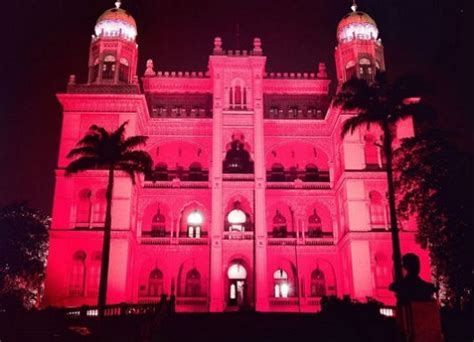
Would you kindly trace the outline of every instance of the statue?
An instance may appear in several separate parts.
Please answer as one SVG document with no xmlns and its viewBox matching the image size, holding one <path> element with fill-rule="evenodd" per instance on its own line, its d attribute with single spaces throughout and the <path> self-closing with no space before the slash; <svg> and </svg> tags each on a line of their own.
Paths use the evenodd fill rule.
<svg viewBox="0 0 474 342">
<path fill-rule="evenodd" d="M 426 302 L 431 301 L 436 290 L 434 285 L 421 279 L 419 276 L 420 268 L 420 261 L 418 256 L 412 253 L 406 253 L 402 259 L 402 267 L 406 270 L 407 274 L 401 281 L 392 283 L 389 288 L 391 291 L 395 292 L 400 304 L 407 304 L 413 302 Z"/>
<path fill-rule="evenodd" d="M 146 63 L 146 72 L 145 70 L 144 76 L 155 76 L 156 74 L 154 70 L 154 64 L 152 59 L 148 59 Z"/>
</svg>

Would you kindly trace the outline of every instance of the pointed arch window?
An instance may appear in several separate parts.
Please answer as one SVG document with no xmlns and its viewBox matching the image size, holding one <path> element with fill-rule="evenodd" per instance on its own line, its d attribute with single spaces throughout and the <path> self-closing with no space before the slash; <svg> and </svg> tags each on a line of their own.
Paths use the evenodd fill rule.
<svg viewBox="0 0 474 342">
<path fill-rule="evenodd" d="M 86 253 L 83 251 L 76 251 L 73 256 L 72 267 L 70 272 L 69 295 L 75 297 L 80 297 L 84 296 L 85 292 L 86 268 L 85 264 L 86 258 Z"/>
<path fill-rule="evenodd" d="M 321 297 L 326 295 L 326 282 L 325 275 L 321 269 L 317 268 L 311 274 L 311 296 L 314 297 Z"/>
<path fill-rule="evenodd" d="M 273 237 L 278 237 L 285 238 L 287 235 L 287 221 L 285 217 L 281 214 L 279 210 L 276 210 L 276 212 L 272 222 L 273 229 L 272 230 Z"/>
<path fill-rule="evenodd" d="M 274 282 L 274 297 L 279 298 L 287 298 L 289 295 L 290 289 L 290 285 L 288 280 L 288 276 L 287 272 L 282 269 L 279 269 L 274 272 L 273 276 Z"/>
<path fill-rule="evenodd" d="M 186 276 L 185 291 L 185 296 L 188 297 L 199 297 L 201 293 L 201 280 L 200 273 L 196 270 L 198 269 L 193 269 L 188 272 Z"/>
<path fill-rule="evenodd" d="M 91 218 L 91 199 L 92 193 L 90 189 L 84 189 L 79 192 L 76 214 L 76 225 L 79 227 L 89 227 Z"/>
<path fill-rule="evenodd" d="M 156 268 L 150 272 L 148 280 L 148 291 L 147 293 L 149 297 L 160 297 L 163 292 L 163 273 L 158 269 Z"/>
<path fill-rule="evenodd" d="M 309 217 L 308 222 L 308 236 L 314 238 L 322 237 L 323 235 L 322 225 L 322 221 L 320 217 L 317 213 L 316 209 L 313 209 L 313 214 Z"/>
<path fill-rule="evenodd" d="M 247 215 L 240 207 L 240 201 L 239 203 L 238 201 L 234 203 L 234 209 L 231 210 L 227 215 L 227 223 L 228 231 L 233 232 L 243 232 L 247 230 L 248 226 L 248 219 Z"/>
<path fill-rule="evenodd" d="M 153 216 L 152 221 L 151 228 L 151 232 L 150 232 L 152 237 L 162 237 L 166 235 L 166 221 L 164 215 L 161 214 L 160 209 L 161 208 L 157 208 L 157 213 Z"/>
<path fill-rule="evenodd" d="M 377 191 L 369 191 L 369 205 L 370 219 L 370 223 L 377 226 L 384 227 L 386 223 L 386 219 L 385 214 L 386 214 L 384 201 L 382 195 Z"/>
<path fill-rule="evenodd" d="M 93 222 L 94 223 L 98 224 L 102 227 L 105 221 L 106 205 L 106 189 L 102 189 L 96 192 L 94 203 Z"/>
<path fill-rule="evenodd" d="M 92 254 L 90 268 L 88 274 L 88 287 L 87 289 L 88 295 L 96 296 L 98 294 L 100 278 L 101 262 L 101 252 L 96 251 Z"/>
<path fill-rule="evenodd" d="M 233 109 L 246 109 L 247 99 L 247 94 L 242 80 L 238 79 L 233 81 L 233 85 L 230 89 L 229 96 L 229 100 L 230 108 Z"/>
<path fill-rule="evenodd" d="M 114 77 L 116 65 L 116 58 L 112 55 L 106 55 L 104 59 L 103 65 L 102 78 L 105 79 L 113 79 Z"/>
<path fill-rule="evenodd" d="M 373 80 L 373 69 L 371 61 L 367 58 L 364 57 L 359 60 L 359 74 L 361 78 L 366 80 L 368 81 Z"/>
</svg>

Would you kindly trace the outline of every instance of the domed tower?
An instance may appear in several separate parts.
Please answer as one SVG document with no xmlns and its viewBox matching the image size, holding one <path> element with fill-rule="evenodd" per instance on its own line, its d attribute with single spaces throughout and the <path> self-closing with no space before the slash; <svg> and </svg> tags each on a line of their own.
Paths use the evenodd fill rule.
<svg viewBox="0 0 474 342">
<path fill-rule="evenodd" d="M 344 16 L 337 26 L 337 36 L 338 44 L 335 50 L 335 54 L 336 68 L 339 85 L 353 77 L 357 77 L 371 81 L 378 70 L 385 71 L 384 53 L 377 26 L 374 20 L 367 14 L 358 10 L 355 1 L 351 7 L 352 11 Z"/>
<path fill-rule="evenodd" d="M 92 37 L 90 48 L 89 61 L 89 71 L 88 84 L 127 84 L 132 83 L 137 69 L 138 47 L 136 43 L 137 29 L 136 22 L 130 13 L 120 8 L 122 2 L 116 1 L 114 7 L 104 12 L 98 19 L 95 26 L 95 33 Z"/>
</svg>

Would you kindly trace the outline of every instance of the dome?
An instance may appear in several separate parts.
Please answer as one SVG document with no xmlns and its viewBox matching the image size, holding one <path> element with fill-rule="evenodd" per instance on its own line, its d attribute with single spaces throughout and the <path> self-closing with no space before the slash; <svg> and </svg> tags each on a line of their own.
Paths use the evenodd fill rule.
<svg viewBox="0 0 474 342">
<path fill-rule="evenodd" d="M 120 1 L 118 1 L 114 4 L 117 6 L 106 11 L 99 17 L 95 26 L 95 32 L 96 36 L 123 36 L 128 39 L 134 40 L 137 35 L 137 28 L 135 19 L 131 15 L 130 13 L 120 8 Z"/>
<path fill-rule="evenodd" d="M 378 29 L 376 24 L 374 20 L 367 14 L 365 12 L 357 11 L 355 6 L 353 7 L 353 11 L 345 15 L 341 20 L 338 25 L 337 30 L 337 38 L 339 42 L 344 42 L 349 41 L 354 39 L 369 40 L 374 40 L 378 38 Z"/>
</svg>

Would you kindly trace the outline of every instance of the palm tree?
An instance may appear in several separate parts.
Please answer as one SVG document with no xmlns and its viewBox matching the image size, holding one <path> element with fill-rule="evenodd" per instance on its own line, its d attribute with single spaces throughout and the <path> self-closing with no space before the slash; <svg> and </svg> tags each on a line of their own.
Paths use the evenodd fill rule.
<svg viewBox="0 0 474 342">
<path fill-rule="evenodd" d="M 397 80 L 392 84 L 388 83 L 385 73 L 378 73 L 372 83 L 361 79 L 353 78 L 344 83 L 340 91 L 335 97 L 335 104 L 342 106 L 343 110 L 356 111 L 358 114 L 347 119 L 343 124 L 341 135 L 343 137 L 357 128 L 364 125 L 368 127 L 372 124 L 378 124 L 383 132 L 381 147 L 385 155 L 391 230 L 395 279 L 396 283 L 402 279 L 401 256 L 399 234 L 396 212 L 393 172 L 393 149 L 392 144 L 394 137 L 394 130 L 398 121 L 408 117 L 425 119 L 430 112 L 427 106 L 420 101 L 420 93 L 426 89 L 420 79 L 413 77 L 404 77 Z"/>
<path fill-rule="evenodd" d="M 135 173 L 146 173 L 151 169 L 152 159 L 148 153 L 137 148 L 145 144 L 148 137 L 142 136 L 133 136 L 125 139 L 125 128 L 127 121 L 119 126 L 117 130 L 110 132 L 102 127 L 94 125 L 89 128 L 89 132 L 78 142 L 76 148 L 72 149 L 67 156 L 69 158 L 76 158 L 66 168 L 66 175 L 69 175 L 93 169 L 99 169 L 108 170 L 108 181 L 106 193 L 106 210 L 104 226 L 104 234 L 102 252 L 98 304 L 101 315 L 106 304 L 106 298 L 109 264 L 112 218 L 111 214 L 113 189 L 114 185 L 114 172 L 119 170 L 128 174 L 135 185 Z"/>
</svg>

